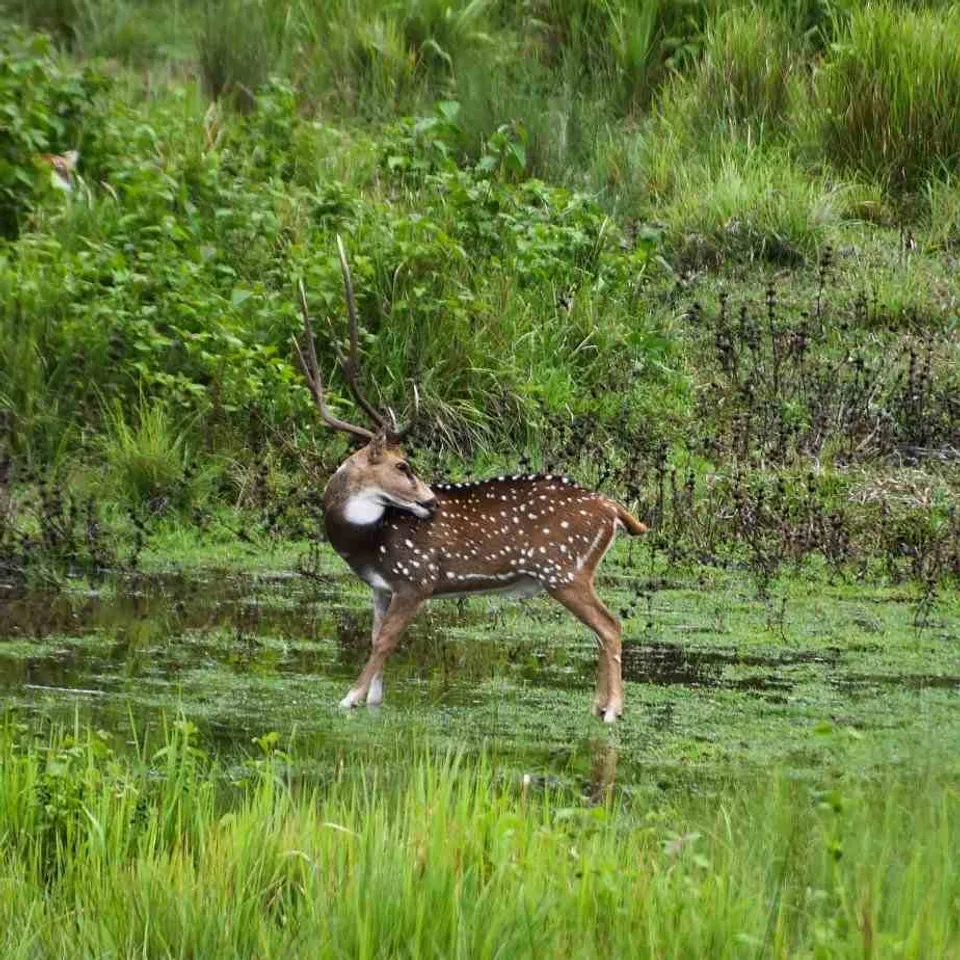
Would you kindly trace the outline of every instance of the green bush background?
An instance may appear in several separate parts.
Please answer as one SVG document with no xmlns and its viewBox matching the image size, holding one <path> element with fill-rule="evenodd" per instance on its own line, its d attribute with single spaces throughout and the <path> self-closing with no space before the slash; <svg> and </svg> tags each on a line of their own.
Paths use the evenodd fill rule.
<svg viewBox="0 0 960 960">
<path fill-rule="evenodd" d="M 954 4 L 785 0 L 763 3 L 473 0 L 469 2 L 340 0 L 209 0 L 200 4 L 127 0 L 8 0 L 9 21 L 0 38 L 0 391 L 4 449 L 20 465 L 108 479 L 121 498 L 157 500 L 156 484 L 117 466 L 147 459 L 175 487 L 205 469 L 204 494 L 224 492 L 207 468 L 302 445 L 315 421 L 290 345 L 300 327 L 294 283 L 304 279 L 319 335 L 321 362 L 339 412 L 350 417 L 333 345 L 346 334 L 334 235 L 347 239 L 360 303 L 364 373 L 379 401 L 402 407 L 415 380 L 424 400 L 423 446 L 475 460 L 549 454 L 561 427 L 587 417 L 599 439 L 630 455 L 663 447 L 689 454 L 722 424 L 722 407 L 699 402 L 718 374 L 712 334 L 690 321 L 689 306 L 730 291 L 763 309 L 764 288 L 775 281 L 795 317 L 824 296 L 825 250 L 837 333 L 829 352 L 812 358 L 822 377 L 855 346 L 906 371 L 905 353 L 935 339 L 930 373 L 941 396 L 955 385 L 958 354 L 954 258 L 960 230 L 960 14 Z M 53 189 L 38 153 L 80 149 L 80 183 L 69 199 Z M 852 305 L 859 294 L 876 305 L 870 330 Z M 956 436 L 949 404 L 940 441 Z M 790 416 L 809 421 L 817 412 L 802 406 Z"/>
</svg>

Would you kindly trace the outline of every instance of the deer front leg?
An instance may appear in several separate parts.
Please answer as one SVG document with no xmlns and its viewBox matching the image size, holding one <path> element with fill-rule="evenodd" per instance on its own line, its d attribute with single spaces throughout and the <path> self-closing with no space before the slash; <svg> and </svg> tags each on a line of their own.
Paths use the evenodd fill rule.
<svg viewBox="0 0 960 960">
<path fill-rule="evenodd" d="M 385 616 L 390 604 L 392 593 L 386 590 L 374 589 L 373 594 L 373 622 L 371 640 L 371 651 L 373 651 Z M 372 678 L 366 700 L 367 706 L 376 706 L 383 702 L 383 680 L 381 671 Z"/>
<path fill-rule="evenodd" d="M 375 677 L 379 682 L 379 688 L 377 692 L 382 701 L 382 672 L 385 661 L 397 644 L 404 629 L 413 618 L 424 600 L 417 594 L 397 593 L 392 595 L 373 642 L 373 649 L 367 663 L 351 689 L 341 702 L 341 707 L 348 708 L 367 702 Z"/>
</svg>

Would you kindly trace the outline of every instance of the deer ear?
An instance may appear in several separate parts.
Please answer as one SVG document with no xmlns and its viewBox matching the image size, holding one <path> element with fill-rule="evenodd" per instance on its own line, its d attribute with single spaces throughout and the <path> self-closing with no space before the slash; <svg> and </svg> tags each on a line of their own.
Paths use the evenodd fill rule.
<svg viewBox="0 0 960 960">
<path fill-rule="evenodd" d="M 386 448 L 386 438 L 383 432 L 378 431 L 370 442 L 368 446 L 369 455 L 371 463 L 377 463 L 382 459 Z"/>
</svg>

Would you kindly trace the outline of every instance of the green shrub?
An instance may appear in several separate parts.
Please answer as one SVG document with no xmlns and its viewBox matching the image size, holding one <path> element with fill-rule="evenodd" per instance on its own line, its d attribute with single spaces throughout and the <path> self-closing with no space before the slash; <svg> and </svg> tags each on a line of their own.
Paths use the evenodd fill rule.
<svg viewBox="0 0 960 960">
<path fill-rule="evenodd" d="M 175 421 L 164 404 L 158 401 L 149 401 L 142 397 L 130 415 L 117 403 L 105 411 L 103 431 L 100 442 L 107 473 L 107 490 L 124 502 L 156 512 L 187 507 L 201 500 L 212 477 L 210 470 L 198 471 L 194 468 L 192 452 L 188 440 L 188 427 Z"/>
<path fill-rule="evenodd" d="M 823 179 L 813 178 L 800 169 L 784 152 L 751 148 L 732 148 L 680 164 L 673 170 L 670 196 L 660 214 L 667 225 L 666 239 L 679 264 L 687 266 L 718 265 L 728 258 L 741 261 L 762 260 L 779 264 L 797 264 L 814 260 L 825 239 L 826 228 L 841 217 L 840 191 Z"/>
<path fill-rule="evenodd" d="M 960 8 L 953 4 L 939 9 L 909 10 L 900 5 L 872 2 L 852 12 L 849 30 L 836 45 L 817 81 L 817 92 L 824 111 L 821 131 L 824 153 L 839 166 L 882 179 L 895 189 L 913 189 L 929 176 L 956 169 L 960 158 Z"/>
<path fill-rule="evenodd" d="M 468 151 L 455 102 L 444 102 L 436 112 L 380 132 L 378 156 L 368 144 L 358 185 L 332 176 L 344 138 L 302 116 L 292 87 L 273 81 L 263 86 L 250 114 L 216 113 L 216 147 L 209 146 L 203 97 L 161 94 L 141 104 L 113 96 L 96 118 L 87 157 L 89 189 L 20 238 L 0 264 L 0 348 L 14 373 L 0 388 L 18 454 L 48 458 L 75 429 L 100 429 L 104 403 L 132 409 L 141 388 L 147 398 L 162 397 L 173 419 L 197 415 L 215 424 L 224 443 L 251 444 L 291 424 L 310 422 L 308 393 L 294 364 L 289 338 L 299 329 L 293 281 L 303 275 L 318 320 L 330 316 L 342 332 L 342 287 L 332 238 L 342 232 L 351 248 L 364 316 L 366 368 L 387 402 L 402 405 L 413 377 L 421 381 L 425 411 L 444 421 L 446 436 L 470 446 L 495 427 L 503 439 L 519 441 L 544 415 L 582 404 L 586 394 L 612 375 L 593 359 L 610 345 L 623 374 L 646 348 L 650 325 L 630 322 L 630 305 L 651 257 L 648 241 L 627 241 L 590 197 L 527 179 L 523 132 L 507 125 Z M 331 382 L 333 404 L 344 391 L 329 332 L 318 322 L 320 359 Z M 556 305 L 573 294 L 577 309 L 568 313 Z M 115 425 L 113 446 L 129 438 Z"/>
</svg>

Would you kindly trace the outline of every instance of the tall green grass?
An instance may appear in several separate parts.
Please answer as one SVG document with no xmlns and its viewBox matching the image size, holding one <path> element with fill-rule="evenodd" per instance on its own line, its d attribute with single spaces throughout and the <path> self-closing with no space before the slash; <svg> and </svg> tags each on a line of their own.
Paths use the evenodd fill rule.
<svg viewBox="0 0 960 960">
<path fill-rule="evenodd" d="M 926 196 L 927 242 L 945 250 L 956 250 L 960 245 L 960 178 L 952 177 L 944 180 L 935 180 L 927 185 Z"/>
<path fill-rule="evenodd" d="M 121 502 L 137 507 L 145 507 L 161 512 L 169 507 L 181 509 L 196 504 L 208 490 L 215 469 L 210 461 L 202 471 L 196 467 L 189 437 L 189 424 L 177 421 L 164 403 L 158 400 L 149 401 L 141 394 L 139 402 L 132 411 L 125 411 L 118 402 L 105 409 L 103 431 L 99 439 L 104 467 L 104 479 L 112 496 Z"/>
<path fill-rule="evenodd" d="M 179 0 L 155 3 L 150 0 L 0 0 L 0 10 L 24 22 L 32 28 L 48 33 L 62 46 L 81 56 L 93 58 L 112 58 L 127 65 L 165 68 L 170 61 L 182 61 L 189 50 L 197 22 L 193 4 Z"/>
<path fill-rule="evenodd" d="M 36 261 L 29 265 L 19 258 L 13 263 L 0 257 L 0 365 L 4 373 L 0 377 L 0 409 L 6 417 L 6 438 L 11 452 L 32 469 L 58 464 L 73 430 L 63 389 L 70 376 L 69 363 L 56 347 L 56 332 L 63 315 L 56 303 L 56 294 L 49 282 L 42 281 L 33 271 L 38 265 Z"/>
<path fill-rule="evenodd" d="M 491 761 L 405 750 L 378 767 L 357 756 L 311 783 L 288 776 L 290 761 L 264 737 L 265 756 L 227 772 L 198 748 L 190 723 L 180 722 L 161 744 L 128 757 L 114 752 L 102 736 L 82 729 L 32 742 L 9 724 L 0 736 L 0 946 L 5 957 L 121 955 L 180 956 L 665 956 L 948 956 L 960 947 L 957 790 L 932 776 L 920 792 L 910 778 L 809 785 L 778 776 L 721 781 L 711 787 L 619 796 L 596 805 L 568 789 L 529 787 Z"/>
<path fill-rule="evenodd" d="M 390 116 L 423 108 L 444 93 L 456 63 L 479 54 L 500 63 L 500 49 L 488 29 L 492 0 L 461 0 L 455 3 L 421 0 L 384 4 L 368 0 L 343 0 L 290 3 L 283 0 L 207 0 L 197 39 L 200 65 L 205 84 L 215 97 L 227 90 L 248 110 L 258 89 L 274 71 L 292 78 L 311 108 L 321 107 L 368 118 Z"/>
<path fill-rule="evenodd" d="M 833 186 L 824 178 L 812 178 L 782 150 L 719 148 L 711 155 L 677 166 L 672 173 L 669 196 L 660 212 L 668 229 L 668 240 L 678 261 L 684 265 L 717 267 L 729 260 L 739 262 L 760 261 L 788 265 L 814 262 L 828 235 L 828 230 L 841 219 L 843 190 Z"/>
<path fill-rule="evenodd" d="M 81 3 L 77 0 L 5 0 L 0 10 L 20 19 L 32 28 L 46 31 L 62 42 L 68 45 L 74 41 L 82 11 Z"/>
<path fill-rule="evenodd" d="M 242 110 L 253 109 L 258 88 L 264 84 L 276 67 L 281 53 L 287 17 L 284 4 L 270 0 L 205 0 L 202 19 L 197 38 L 197 51 L 201 73 L 207 90 L 214 100 L 227 94 Z"/>
<path fill-rule="evenodd" d="M 958 168 L 960 157 L 960 7 L 952 4 L 931 9 L 911 10 L 900 4 L 870 2 L 852 12 L 848 32 L 840 38 L 817 80 L 817 94 L 823 114 L 822 141 L 825 154 L 839 166 L 885 180 L 894 190 L 915 189 L 925 178 Z"/>
<path fill-rule="evenodd" d="M 703 56 L 693 79 L 697 113 L 709 123 L 747 124 L 756 137 L 769 130 L 778 131 L 786 121 L 793 105 L 799 61 L 797 36 L 791 32 L 787 23 L 769 12 L 763 5 L 754 4 L 732 9 L 710 22 L 707 28 Z"/>
</svg>

